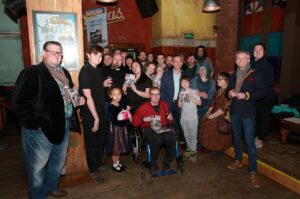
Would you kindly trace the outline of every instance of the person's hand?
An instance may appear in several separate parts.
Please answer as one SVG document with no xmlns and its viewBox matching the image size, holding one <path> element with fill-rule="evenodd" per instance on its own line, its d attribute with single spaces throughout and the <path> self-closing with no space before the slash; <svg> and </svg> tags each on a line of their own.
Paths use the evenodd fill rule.
<svg viewBox="0 0 300 199">
<path fill-rule="evenodd" d="M 145 122 L 152 122 L 154 119 L 154 117 L 150 116 L 146 116 L 148 117 L 144 117 L 143 120 Z"/>
<path fill-rule="evenodd" d="M 125 95 L 127 92 L 127 87 L 124 83 L 122 89 L 124 93 Z"/>
<path fill-rule="evenodd" d="M 208 99 L 208 95 L 205 91 L 203 92 L 202 93 L 202 98 L 207 99 Z"/>
<path fill-rule="evenodd" d="M 168 121 L 169 120 L 173 120 L 173 117 L 171 113 L 168 113 L 167 116 Z"/>
<path fill-rule="evenodd" d="M 135 84 L 133 84 L 130 86 L 133 91 L 136 92 L 137 89 L 136 88 Z"/>
<path fill-rule="evenodd" d="M 203 92 L 199 91 L 199 96 L 202 98 L 207 99 L 208 98 L 208 94 L 204 91 Z"/>
<path fill-rule="evenodd" d="M 245 99 L 246 97 L 245 93 L 238 93 L 236 97 L 238 98 L 236 99 L 242 100 L 240 99 Z"/>
<path fill-rule="evenodd" d="M 192 92 L 189 90 L 188 94 L 190 99 L 192 99 L 193 95 L 192 97 Z"/>
<path fill-rule="evenodd" d="M 97 132 L 99 128 L 99 119 L 95 120 L 94 119 L 94 124 L 92 129 L 90 130 L 94 133 Z"/>
<path fill-rule="evenodd" d="M 213 114 L 209 114 L 207 118 L 210 119 L 214 119 L 214 118 Z"/>
<path fill-rule="evenodd" d="M 80 99 L 79 106 L 83 106 L 84 105 L 86 101 L 84 97 L 80 97 Z"/>
<path fill-rule="evenodd" d="M 112 79 L 111 78 L 107 78 L 107 79 L 103 81 L 103 86 L 106 87 L 111 87 L 112 85 Z"/>
<path fill-rule="evenodd" d="M 233 90 L 230 90 L 229 92 L 229 96 L 233 98 L 237 96 L 237 92 Z"/>
</svg>

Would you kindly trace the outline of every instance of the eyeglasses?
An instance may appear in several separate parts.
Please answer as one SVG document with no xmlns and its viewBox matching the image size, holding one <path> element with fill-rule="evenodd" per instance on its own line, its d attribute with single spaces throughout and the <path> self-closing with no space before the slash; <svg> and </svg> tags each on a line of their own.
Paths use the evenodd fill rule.
<svg viewBox="0 0 300 199">
<path fill-rule="evenodd" d="M 155 97 L 160 96 L 160 94 L 150 94 L 150 96 L 154 96 Z"/>
<path fill-rule="evenodd" d="M 54 51 L 44 50 L 49 53 L 51 54 L 49 55 L 57 56 L 55 55 L 62 56 L 63 56 L 63 53 L 62 52 L 58 52 Z"/>
<path fill-rule="evenodd" d="M 221 78 L 217 78 L 217 80 L 218 80 L 220 81 L 225 79 Z"/>
</svg>

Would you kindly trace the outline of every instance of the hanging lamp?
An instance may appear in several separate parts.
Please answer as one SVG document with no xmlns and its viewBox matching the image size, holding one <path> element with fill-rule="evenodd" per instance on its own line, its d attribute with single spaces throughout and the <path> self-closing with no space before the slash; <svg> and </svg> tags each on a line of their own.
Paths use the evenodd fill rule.
<svg viewBox="0 0 300 199">
<path fill-rule="evenodd" d="M 114 3 L 118 1 L 119 0 L 97 0 L 97 2 L 104 3 Z"/>
<path fill-rule="evenodd" d="M 219 2 L 219 0 L 204 0 L 202 11 L 205 12 L 209 13 L 212 12 L 217 12 L 221 10 L 221 6 Z"/>
</svg>

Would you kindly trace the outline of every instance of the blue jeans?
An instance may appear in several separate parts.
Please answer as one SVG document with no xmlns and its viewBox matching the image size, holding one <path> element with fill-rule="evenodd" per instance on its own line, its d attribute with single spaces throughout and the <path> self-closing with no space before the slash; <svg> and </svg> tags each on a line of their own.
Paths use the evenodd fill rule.
<svg viewBox="0 0 300 199">
<path fill-rule="evenodd" d="M 242 133 L 244 133 L 245 140 L 247 147 L 248 152 L 249 168 L 249 172 L 252 173 L 256 173 L 257 171 L 256 151 L 255 142 L 255 118 L 250 118 L 242 119 L 238 118 L 235 114 L 233 114 L 229 117 L 231 118 L 231 122 L 233 133 L 233 142 L 235 150 L 235 159 L 241 161 L 242 161 L 242 148 L 241 143 Z"/>
<path fill-rule="evenodd" d="M 69 130 L 70 126 L 70 120 L 66 120 L 65 135 L 64 139 L 62 143 L 57 145 L 51 143 L 47 138 L 41 129 L 33 130 L 22 128 L 22 137 L 23 153 L 25 161 L 29 183 L 29 199 L 47 199 L 47 193 L 51 192 L 58 191 L 58 187 L 60 176 L 61 169 L 64 165 L 66 156 L 70 132 Z"/>
</svg>

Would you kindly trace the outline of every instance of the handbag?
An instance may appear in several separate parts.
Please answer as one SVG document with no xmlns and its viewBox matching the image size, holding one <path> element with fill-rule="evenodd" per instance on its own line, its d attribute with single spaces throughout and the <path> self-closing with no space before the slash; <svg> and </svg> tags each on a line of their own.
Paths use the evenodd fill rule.
<svg viewBox="0 0 300 199">
<path fill-rule="evenodd" d="M 217 118 L 218 132 L 223 135 L 230 135 L 232 132 L 231 126 L 230 122 L 225 119 L 223 114 L 222 116 L 220 116 Z"/>
<path fill-rule="evenodd" d="M 78 113 L 76 109 L 73 109 L 73 113 L 70 119 L 70 131 L 75 132 L 81 134 L 81 130 L 80 121 L 78 115 Z"/>
</svg>

